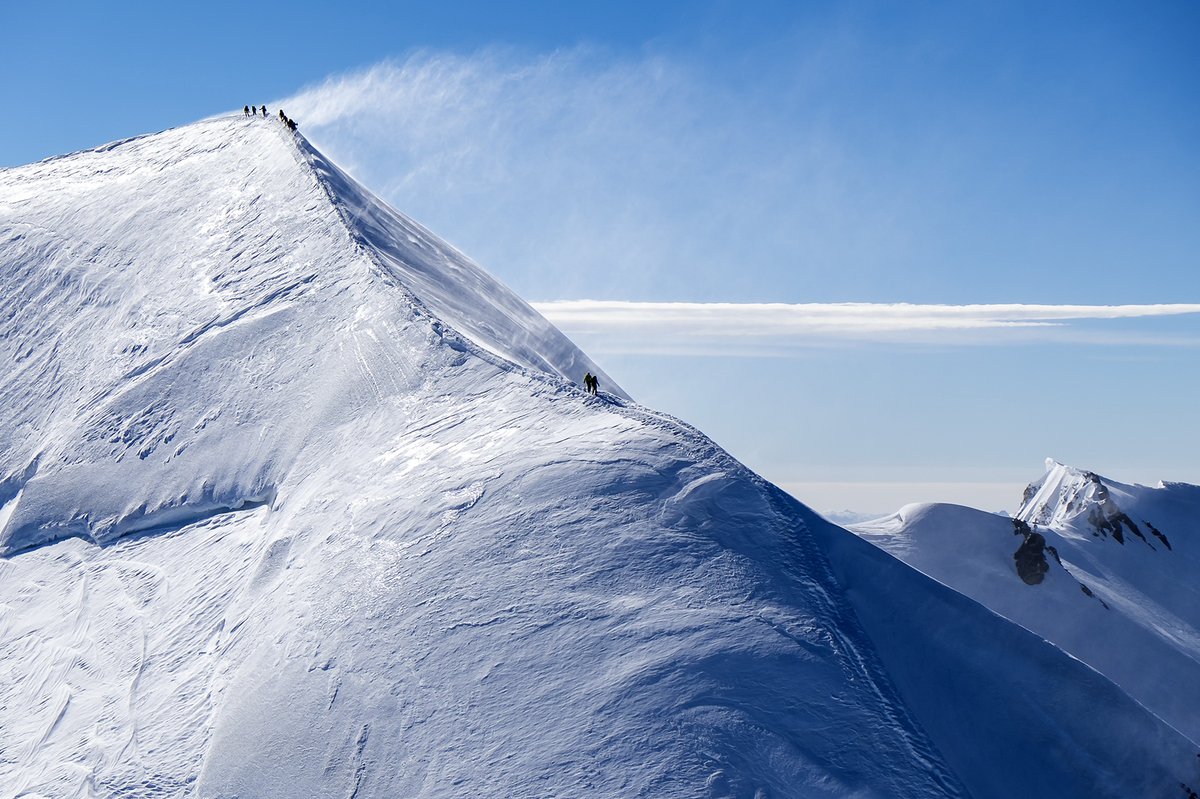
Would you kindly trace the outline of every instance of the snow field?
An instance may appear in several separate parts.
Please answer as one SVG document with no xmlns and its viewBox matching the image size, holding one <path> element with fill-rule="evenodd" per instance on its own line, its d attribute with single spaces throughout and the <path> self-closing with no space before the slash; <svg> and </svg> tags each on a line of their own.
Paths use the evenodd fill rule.
<svg viewBox="0 0 1200 799">
<path fill-rule="evenodd" d="M 816 516 L 741 466 L 695 429 L 631 402 L 589 359 L 517 297 L 450 247 L 387 207 L 274 120 L 218 119 L 0 173 L 0 398 L 7 413 L 0 430 L 0 789 L 2 797 L 550 797 L 1033 797 L 1154 795 L 1188 777 L 1193 745 L 1083 663 Z M 589 399 L 575 384 L 589 370 L 609 393 Z"/>
</svg>

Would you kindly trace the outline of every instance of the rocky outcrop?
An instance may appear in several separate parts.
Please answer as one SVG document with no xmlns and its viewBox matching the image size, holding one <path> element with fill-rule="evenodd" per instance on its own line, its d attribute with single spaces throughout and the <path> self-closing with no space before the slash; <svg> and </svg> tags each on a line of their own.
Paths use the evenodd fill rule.
<svg viewBox="0 0 1200 799">
<path fill-rule="evenodd" d="M 1078 583 L 1081 590 L 1087 597 L 1095 599 L 1107 610 L 1110 609 L 1108 604 L 1104 602 L 1104 600 L 1097 596 L 1095 594 L 1088 586 L 1082 583 Z"/>
<path fill-rule="evenodd" d="M 1017 572 L 1021 579 L 1028 585 L 1035 585 L 1041 583 L 1050 568 L 1045 556 L 1046 546 L 1046 540 L 1043 535 L 1031 529 L 1027 523 L 1019 519 L 1013 519 L 1014 535 L 1023 535 L 1023 542 L 1013 556 Z"/>
<path fill-rule="evenodd" d="M 1097 474 L 1086 472 L 1088 490 L 1085 497 L 1088 501 L 1088 521 L 1095 530 L 1098 535 L 1111 535 L 1120 545 L 1125 543 L 1123 528 L 1128 528 L 1129 532 L 1148 544 L 1148 542 L 1136 524 L 1127 514 L 1123 512 L 1111 497 L 1108 489 Z"/>
<path fill-rule="evenodd" d="M 1073 469 L 1048 459 L 1046 474 L 1025 489 L 1022 505 L 1016 516 L 1034 525 L 1043 525 L 1056 530 L 1073 527 L 1080 531 L 1089 531 L 1097 538 L 1110 538 L 1124 546 L 1127 533 L 1154 549 L 1154 545 L 1141 528 L 1117 503 L 1110 488 L 1099 475 L 1090 471 Z M 1165 535 L 1144 519 L 1142 525 L 1169 550 L 1171 546 Z"/>
<path fill-rule="evenodd" d="M 1153 535 L 1169 550 L 1173 549 L 1167 537 L 1150 523 L 1145 521 L 1146 526 Z"/>
</svg>

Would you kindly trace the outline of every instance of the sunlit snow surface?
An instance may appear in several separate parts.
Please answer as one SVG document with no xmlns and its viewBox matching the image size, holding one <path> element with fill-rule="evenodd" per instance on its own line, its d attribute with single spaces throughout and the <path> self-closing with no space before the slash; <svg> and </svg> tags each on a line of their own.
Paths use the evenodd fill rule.
<svg viewBox="0 0 1200 799">
<path fill-rule="evenodd" d="M 1058 556 L 1046 555 L 1048 570 L 1040 584 L 1026 586 L 1018 576 L 1013 556 L 1021 542 L 1010 519 L 955 505 L 910 505 L 892 516 L 852 526 L 859 534 L 918 569 L 1041 636 L 1105 674 L 1130 695 L 1200 745 L 1200 487 L 1176 483 L 1150 487 L 1125 484 L 1049 461 L 1045 476 L 1031 485 L 1017 517 L 1031 524 Z M 1095 518 L 1125 514 L 1120 539 L 1092 523 Z"/>
<path fill-rule="evenodd" d="M 0 173 L 0 402 L 0 548 L 0 797 L 746 797 L 1163 796 L 1192 774 L 1193 746 L 1099 675 L 1043 641 L 811 514 L 684 424 L 631 403 L 594 364 L 519 299 L 428 232 L 382 205 L 275 120 L 235 118 L 202 123 Z M 604 397 L 588 398 L 575 386 L 587 369 L 600 375 Z"/>
</svg>

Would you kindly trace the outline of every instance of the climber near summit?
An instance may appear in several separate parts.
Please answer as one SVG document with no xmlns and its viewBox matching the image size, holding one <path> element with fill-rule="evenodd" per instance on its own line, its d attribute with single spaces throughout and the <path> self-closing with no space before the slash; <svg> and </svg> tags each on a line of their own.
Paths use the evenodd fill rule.
<svg viewBox="0 0 1200 799">
<path fill-rule="evenodd" d="M 585 376 L 584 380 L 585 390 L 593 395 L 597 395 L 598 387 L 598 379 L 589 372 Z"/>
<path fill-rule="evenodd" d="M 267 115 L 267 109 L 265 105 L 261 106 L 262 115 L 265 119 Z"/>
<path fill-rule="evenodd" d="M 244 116 L 248 116 L 250 112 L 249 110 L 249 106 L 247 105 L 245 106 L 244 107 Z"/>
</svg>

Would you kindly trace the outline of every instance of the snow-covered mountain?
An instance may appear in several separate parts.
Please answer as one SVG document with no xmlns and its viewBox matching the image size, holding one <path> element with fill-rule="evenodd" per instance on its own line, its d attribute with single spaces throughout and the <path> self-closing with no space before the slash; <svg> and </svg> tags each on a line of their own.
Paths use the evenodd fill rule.
<svg viewBox="0 0 1200 799">
<path fill-rule="evenodd" d="M 221 118 L 0 173 L 0 604 L 0 796 L 9 797 L 861 797 L 1170 796 L 1195 775 L 1194 743 L 1116 684 L 1042 639 L 813 514 L 679 421 L 634 404 L 600 369 L 525 303 L 442 241 L 375 198 L 275 120 Z M 585 370 L 600 375 L 602 395 L 592 399 L 576 386 Z"/>
<path fill-rule="evenodd" d="M 1041 636 L 1104 674 L 1132 697 L 1197 743 L 1200 737 L 1200 487 L 1172 482 L 1152 487 L 1130 485 L 1048 460 L 1044 476 L 1027 487 L 1019 512 L 1011 519 L 955 505 L 912 505 L 887 518 L 853 526 L 861 536 L 927 574 Z"/>
</svg>

